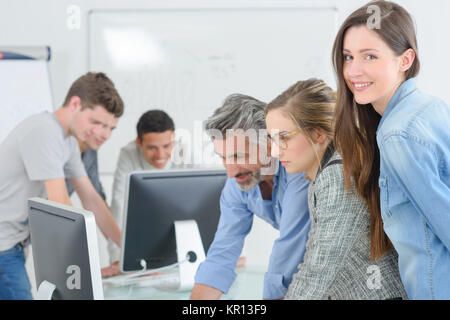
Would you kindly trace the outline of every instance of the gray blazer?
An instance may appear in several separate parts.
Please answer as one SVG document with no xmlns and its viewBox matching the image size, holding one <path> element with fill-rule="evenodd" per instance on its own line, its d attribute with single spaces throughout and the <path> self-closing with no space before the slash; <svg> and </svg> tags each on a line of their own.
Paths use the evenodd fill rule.
<svg viewBox="0 0 450 320">
<path fill-rule="evenodd" d="M 321 165 L 322 171 L 319 171 L 314 182 L 310 183 L 308 194 L 308 200 L 311 223 L 310 231 L 303 263 L 298 266 L 298 272 L 294 275 L 285 298 L 290 299 L 380 299 L 400 298 L 407 299 L 406 293 L 403 287 L 398 270 L 398 257 L 395 251 L 371 263 L 370 258 L 369 211 L 363 199 L 356 194 L 356 190 L 352 191 L 344 190 L 344 181 L 342 161 L 340 155 L 331 148 L 326 152 Z"/>
</svg>

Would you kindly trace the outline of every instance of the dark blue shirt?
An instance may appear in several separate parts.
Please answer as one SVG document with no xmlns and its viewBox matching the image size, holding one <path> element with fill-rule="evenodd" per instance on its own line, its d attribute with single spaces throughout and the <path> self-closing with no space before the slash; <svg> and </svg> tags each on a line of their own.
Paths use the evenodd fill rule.
<svg viewBox="0 0 450 320">
<path fill-rule="evenodd" d="M 82 161 L 84 165 L 87 175 L 94 187 L 102 198 L 106 200 L 105 194 L 99 178 L 98 168 L 97 151 L 89 149 L 82 153 Z M 70 180 L 66 179 L 66 186 L 70 197 L 74 191 L 74 190 Z"/>
</svg>

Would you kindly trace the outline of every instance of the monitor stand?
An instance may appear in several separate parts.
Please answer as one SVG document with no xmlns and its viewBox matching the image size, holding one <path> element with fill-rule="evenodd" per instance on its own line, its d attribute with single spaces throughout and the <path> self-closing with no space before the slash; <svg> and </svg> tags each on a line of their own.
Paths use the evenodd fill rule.
<svg viewBox="0 0 450 320">
<path fill-rule="evenodd" d="M 194 283 L 194 278 L 198 267 L 203 260 L 205 260 L 205 254 L 198 226 L 195 220 L 181 220 L 174 222 L 176 242 L 177 254 L 180 280 L 180 284 L 177 290 L 180 291 L 185 291 L 192 290 Z"/>
<path fill-rule="evenodd" d="M 174 222 L 177 258 L 178 274 L 177 281 L 170 280 L 167 282 L 164 281 L 157 285 L 155 285 L 154 279 L 147 281 L 145 281 L 150 279 L 141 279 L 137 282 L 139 287 L 152 286 L 171 291 L 191 291 L 195 282 L 195 274 L 201 262 L 205 260 L 205 253 L 198 226 L 195 220 L 179 220 Z M 133 278 L 149 272 L 145 260 L 141 259 L 141 264 L 144 269 L 129 277 Z M 165 270 L 166 267 L 160 268 Z"/>
<path fill-rule="evenodd" d="M 51 300 L 56 287 L 55 285 L 45 280 L 39 285 L 39 287 L 37 291 L 36 300 Z"/>
</svg>

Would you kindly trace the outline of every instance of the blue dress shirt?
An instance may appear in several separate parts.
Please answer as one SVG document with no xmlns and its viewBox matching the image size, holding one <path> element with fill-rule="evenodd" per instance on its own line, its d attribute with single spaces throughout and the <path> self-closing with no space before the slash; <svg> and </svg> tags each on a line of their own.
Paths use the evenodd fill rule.
<svg viewBox="0 0 450 320">
<path fill-rule="evenodd" d="M 399 269 L 402 281 L 410 299 L 450 299 L 450 107 L 442 101 L 422 92 L 416 88 L 414 79 L 409 79 L 401 85 L 390 100 L 377 129 L 377 141 L 380 152 L 380 175 L 379 179 L 381 212 L 385 231 L 399 255 Z"/>
<path fill-rule="evenodd" d="M 272 200 L 263 200 L 259 185 L 249 191 L 242 191 L 238 186 L 234 178 L 228 179 L 223 189 L 220 201 L 221 215 L 214 240 L 208 251 L 206 260 L 199 266 L 194 282 L 208 285 L 226 293 L 229 289 L 236 277 L 235 268 L 243 247 L 245 238 L 250 231 L 253 223 L 254 214 L 267 222 L 280 232 L 280 236 L 274 242 L 267 272 L 265 273 L 263 298 L 270 299 L 278 299 L 284 297 L 293 275 L 297 270 L 297 266 L 303 261 L 310 224 L 307 197 L 307 191 L 309 183 L 304 177 L 303 173 L 291 175 L 287 174 L 284 167 L 279 164 L 273 180 Z"/>
</svg>

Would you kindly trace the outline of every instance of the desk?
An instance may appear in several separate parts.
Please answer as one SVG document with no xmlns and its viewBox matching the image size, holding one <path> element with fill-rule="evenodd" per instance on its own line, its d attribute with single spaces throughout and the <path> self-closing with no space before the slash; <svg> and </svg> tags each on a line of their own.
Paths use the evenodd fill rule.
<svg viewBox="0 0 450 320">
<path fill-rule="evenodd" d="M 236 268 L 237 277 L 227 294 L 224 294 L 221 299 L 224 300 L 258 300 L 262 299 L 264 274 L 266 270 L 266 267 L 248 266 Z M 148 287 L 139 287 L 131 285 L 121 286 L 111 286 L 109 285 L 104 287 L 104 296 L 105 300 L 188 300 L 192 291 L 178 292 Z"/>
</svg>

